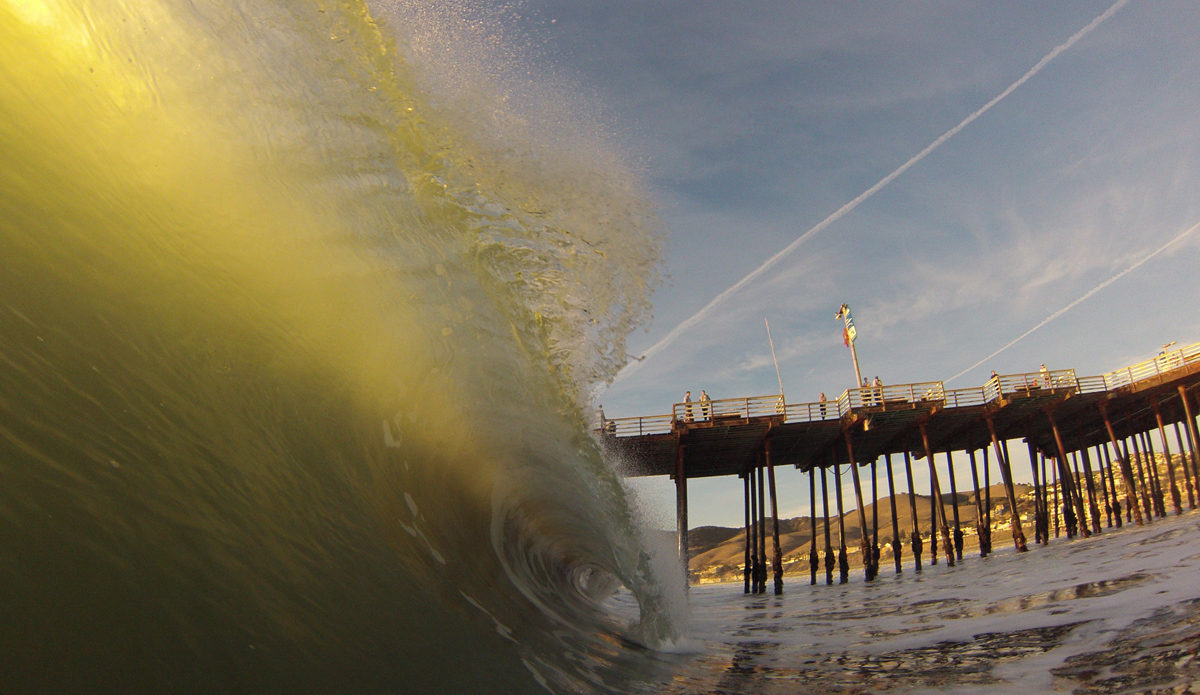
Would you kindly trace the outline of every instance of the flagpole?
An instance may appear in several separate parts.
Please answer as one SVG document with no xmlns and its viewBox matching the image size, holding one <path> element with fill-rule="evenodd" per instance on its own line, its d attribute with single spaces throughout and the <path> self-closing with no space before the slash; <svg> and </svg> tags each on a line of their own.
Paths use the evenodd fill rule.
<svg viewBox="0 0 1200 695">
<path fill-rule="evenodd" d="M 784 392 L 781 375 L 771 334 L 768 320 L 764 318 L 765 323 L 774 363 L 779 383 L 780 395 L 783 396 Z"/>
<path fill-rule="evenodd" d="M 852 357 L 856 380 L 855 384 L 855 388 L 862 387 L 862 377 L 855 347 L 856 333 L 848 304 L 843 303 L 834 318 L 842 318 L 845 324 L 844 335 L 844 340 L 851 350 Z"/>
<path fill-rule="evenodd" d="M 850 346 L 856 379 L 856 387 L 862 386 L 863 381 L 857 356 L 854 339 L 850 339 Z"/>
</svg>

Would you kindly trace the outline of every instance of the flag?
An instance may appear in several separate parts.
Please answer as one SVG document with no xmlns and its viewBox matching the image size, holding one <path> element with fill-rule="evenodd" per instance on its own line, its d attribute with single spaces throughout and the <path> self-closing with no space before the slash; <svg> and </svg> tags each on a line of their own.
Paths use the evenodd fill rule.
<svg viewBox="0 0 1200 695">
<path fill-rule="evenodd" d="M 850 339 L 848 329 L 843 329 L 843 340 L 846 347 L 850 347 Z"/>
</svg>

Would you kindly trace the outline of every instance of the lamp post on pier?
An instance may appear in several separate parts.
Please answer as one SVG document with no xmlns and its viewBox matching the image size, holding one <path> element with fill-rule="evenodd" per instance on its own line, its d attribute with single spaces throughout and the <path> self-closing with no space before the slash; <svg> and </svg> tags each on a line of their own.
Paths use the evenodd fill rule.
<svg viewBox="0 0 1200 695">
<path fill-rule="evenodd" d="M 849 304 L 843 303 L 835 315 L 835 319 L 843 319 L 845 326 L 843 334 L 844 343 L 850 348 L 856 377 L 855 388 L 862 386 L 863 380 L 860 369 L 855 346 L 855 342 L 857 333 L 853 321 Z"/>
</svg>

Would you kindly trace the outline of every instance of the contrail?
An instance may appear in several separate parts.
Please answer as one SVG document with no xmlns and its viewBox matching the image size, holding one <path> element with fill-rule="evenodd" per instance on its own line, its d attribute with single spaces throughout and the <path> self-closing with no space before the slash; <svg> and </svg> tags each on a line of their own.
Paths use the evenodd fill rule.
<svg viewBox="0 0 1200 695">
<path fill-rule="evenodd" d="M 995 357 L 1042 327 L 1049 323 L 1127 274 L 1131 272 L 1181 240 L 1196 230 L 1200 228 L 1200 222 L 1180 234 L 1124 270 L 1108 279 L 1071 303 L 1055 312 L 1027 331 L 1001 348 L 952 377 L 943 382 L 948 383 L 962 376 Z"/>
<path fill-rule="evenodd" d="M 660 341 L 645 351 L 642 358 L 649 358 L 661 351 L 682 334 L 707 316 L 711 310 L 764 273 L 790 252 L 868 199 L 982 115 L 1042 70 L 1045 66 L 1126 5 L 1130 0 L 1119 0 L 1108 9 L 1051 51 L 1023 75 L 1002 92 L 941 136 L 881 180 L 807 231 L 746 276 L 714 298 L 698 312 L 678 325 Z M 632 375 L 647 361 L 643 359 L 628 364 L 620 371 L 614 381 Z"/>
</svg>

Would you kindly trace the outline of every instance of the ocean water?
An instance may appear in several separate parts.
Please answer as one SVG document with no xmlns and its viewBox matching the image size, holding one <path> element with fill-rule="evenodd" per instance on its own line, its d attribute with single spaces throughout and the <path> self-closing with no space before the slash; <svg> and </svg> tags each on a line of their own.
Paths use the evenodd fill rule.
<svg viewBox="0 0 1200 695">
<path fill-rule="evenodd" d="M 353 1 L 287 2 L 2 0 L 0 7 L 0 582 L 0 691 L 21 693 L 356 692 L 632 692 L 658 677 L 661 651 L 681 638 L 682 592 L 677 574 L 645 548 L 635 509 L 587 434 L 584 393 L 625 361 L 624 336 L 646 320 L 661 252 L 657 224 L 639 178 L 601 136 L 572 138 L 569 117 L 549 129 L 504 105 L 488 84 L 465 90 L 437 65 L 424 69 L 409 38 L 435 35 L 412 10 Z M 634 611 L 611 611 L 604 600 L 619 586 L 633 598 Z"/>
<path fill-rule="evenodd" d="M 670 677 L 657 691 L 669 695 L 826 695 L 834 693 L 968 693 L 982 695 L 1023 695 L 1031 693 L 1200 693 L 1200 512 L 1191 511 L 1140 527 L 1129 525 L 1086 539 L 1059 538 L 1020 554 L 1006 543 L 985 559 L 968 553 L 956 567 L 928 566 L 916 573 L 910 555 L 900 575 L 885 561 L 879 579 L 867 584 L 856 567 L 848 584 L 810 586 L 807 573 L 785 577 L 784 595 L 745 596 L 741 582 L 691 587 L 692 614 L 686 630 L 690 653 L 676 658 Z M 636 616 L 637 602 L 629 592 L 618 591 L 611 600 L 614 609 Z"/>
</svg>

